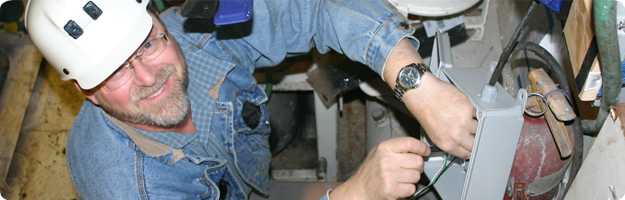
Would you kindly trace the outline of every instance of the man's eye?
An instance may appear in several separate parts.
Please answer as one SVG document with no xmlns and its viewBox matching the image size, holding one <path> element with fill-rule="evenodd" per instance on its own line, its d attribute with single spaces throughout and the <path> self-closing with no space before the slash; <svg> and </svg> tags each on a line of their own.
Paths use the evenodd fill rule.
<svg viewBox="0 0 625 200">
<path fill-rule="evenodd" d="M 148 49 L 152 47 L 152 45 L 153 47 L 152 42 L 148 42 L 144 44 L 143 47 L 144 49 Z"/>
</svg>

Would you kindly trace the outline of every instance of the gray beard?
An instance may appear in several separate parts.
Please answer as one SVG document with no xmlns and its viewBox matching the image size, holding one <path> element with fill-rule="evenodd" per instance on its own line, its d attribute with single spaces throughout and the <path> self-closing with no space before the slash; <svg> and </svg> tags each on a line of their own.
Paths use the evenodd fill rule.
<svg viewBox="0 0 625 200">
<path fill-rule="evenodd" d="M 174 79 L 170 94 L 160 102 L 160 105 L 151 105 L 136 112 L 128 111 L 123 111 L 116 108 L 105 103 L 101 105 L 110 115 L 120 120 L 136 124 L 152 126 L 157 126 L 163 128 L 171 128 L 180 125 L 187 117 L 190 112 L 190 104 L 186 90 L 187 85 L 186 72 L 182 74 L 184 80 Z M 170 76 L 176 76 L 175 72 L 175 68 L 172 64 L 164 67 L 156 76 L 156 82 L 153 86 L 147 87 L 137 87 L 131 89 L 131 102 L 135 103 L 153 94 L 162 88 Z"/>
</svg>

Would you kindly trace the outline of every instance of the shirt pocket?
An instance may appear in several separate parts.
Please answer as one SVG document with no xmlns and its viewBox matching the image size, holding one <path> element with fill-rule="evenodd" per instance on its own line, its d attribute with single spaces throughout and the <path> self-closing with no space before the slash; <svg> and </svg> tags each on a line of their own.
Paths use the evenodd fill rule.
<svg viewBox="0 0 625 200">
<path fill-rule="evenodd" d="M 216 198 L 219 193 L 219 189 L 212 178 L 218 178 L 222 175 L 225 161 L 220 159 L 206 158 L 202 157 L 190 156 L 173 164 L 169 164 L 166 159 L 150 157 L 143 155 L 136 160 L 141 161 L 141 167 L 137 170 L 141 170 L 141 176 L 139 185 L 146 189 L 140 191 L 148 199 L 208 199 L 212 200 Z"/>
</svg>

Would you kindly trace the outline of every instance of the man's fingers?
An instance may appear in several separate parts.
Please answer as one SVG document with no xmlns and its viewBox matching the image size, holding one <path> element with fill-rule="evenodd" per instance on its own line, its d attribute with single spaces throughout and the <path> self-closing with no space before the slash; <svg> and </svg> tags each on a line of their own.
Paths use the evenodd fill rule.
<svg viewBox="0 0 625 200">
<path fill-rule="evenodd" d="M 472 120 L 472 123 L 471 121 L 469 126 L 470 127 L 468 127 L 471 134 L 471 135 L 475 136 L 476 135 L 478 123 L 477 120 Z"/>
<path fill-rule="evenodd" d="M 457 141 L 461 147 L 466 148 L 464 149 L 470 150 L 472 149 L 475 138 L 474 135 L 473 135 L 469 133 L 462 133 L 464 134 L 460 135 L 460 141 Z"/>
<path fill-rule="evenodd" d="M 430 153 L 430 148 L 426 145 L 420 141 L 414 138 L 410 137 L 398 137 L 387 141 L 385 145 L 393 152 L 398 153 L 412 153 L 417 154 L 423 156 L 428 156 Z"/>
<path fill-rule="evenodd" d="M 420 170 L 410 169 L 401 169 L 396 172 L 397 176 L 397 182 L 402 183 L 413 183 L 411 184 L 417 183 L 420 179 L 421 175 L 421 171 Z"/>
<path fill-rule="evenodd" d="M 468 150 L 463 147 L 458 147 L 454 149 L 447 152 L 459 158 L 468 159 L 470 155 L 470 150 Z"/>
<path fill-rule="evenodd" d="M 396 186 L 396 192 L 397 198 L 404 198 L 409 197 L 415 193 L 416 191 L 416 186 L 415 184 L 411 184 L 407 183 L 409 184 L 400 184 Z"/>
<path fill-rule="evenodd" d="M 469 134 L 465 134 L 461 140 L 460 142 L 460 146 L 463 150 L 467 152 L 465 157 L 463 158 L 468 158 L 469 153 L 471 152 L 474 144 L 474 140 L 475 140 L 474 136 Z"/>
<path fill-rule="evenodd" d="M 477 119 L 477 112 L 475 108 L 475 107 L 472 106 L 471 112 L 472 114 L 472 118 Z"/>
<path fill-rule="evenodd" d="M 422 171 L 424 162 L 422 157 L 418 155 L 410 153 L 402 153 L 402 156 L 401 156 L 399 161 L 398 162 L 399 167 L 405 169 L 410 169 L 415 170 Z"/>
<path fill-rule="evenodd" d="M 465 130 L 468 132 L 461 133 L 458 141 L 460 148 L 464 149 L 466 151 L 471 152 L 474 144 L 476 131 L 477 127 L 477 121 L 475 120 L 470 120 L 467 124 L 466 126 L 468 130 Z M 468 154 L 466 154 L 465 159 L 468 158 Z"/>
</svg>

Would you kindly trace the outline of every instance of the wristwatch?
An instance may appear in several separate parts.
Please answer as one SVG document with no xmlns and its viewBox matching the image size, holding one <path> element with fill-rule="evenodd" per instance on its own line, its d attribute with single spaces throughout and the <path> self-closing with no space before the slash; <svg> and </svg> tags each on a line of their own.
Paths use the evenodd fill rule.
<svg viewBox="0 0 625 200">
<path fill-rule="evenodd" d="M 400 101 L 402 97 L 406 91 L 412 89 L 416 88 L 420 86 L 422 81 L 422 78 L 425 72 L 429 71 L 428 67 L 422 63 L 412 63 L 407 65 L 400 70 L 396 80 L 396 82 L 394 90 L 394 94 Z"/>
</svg>

